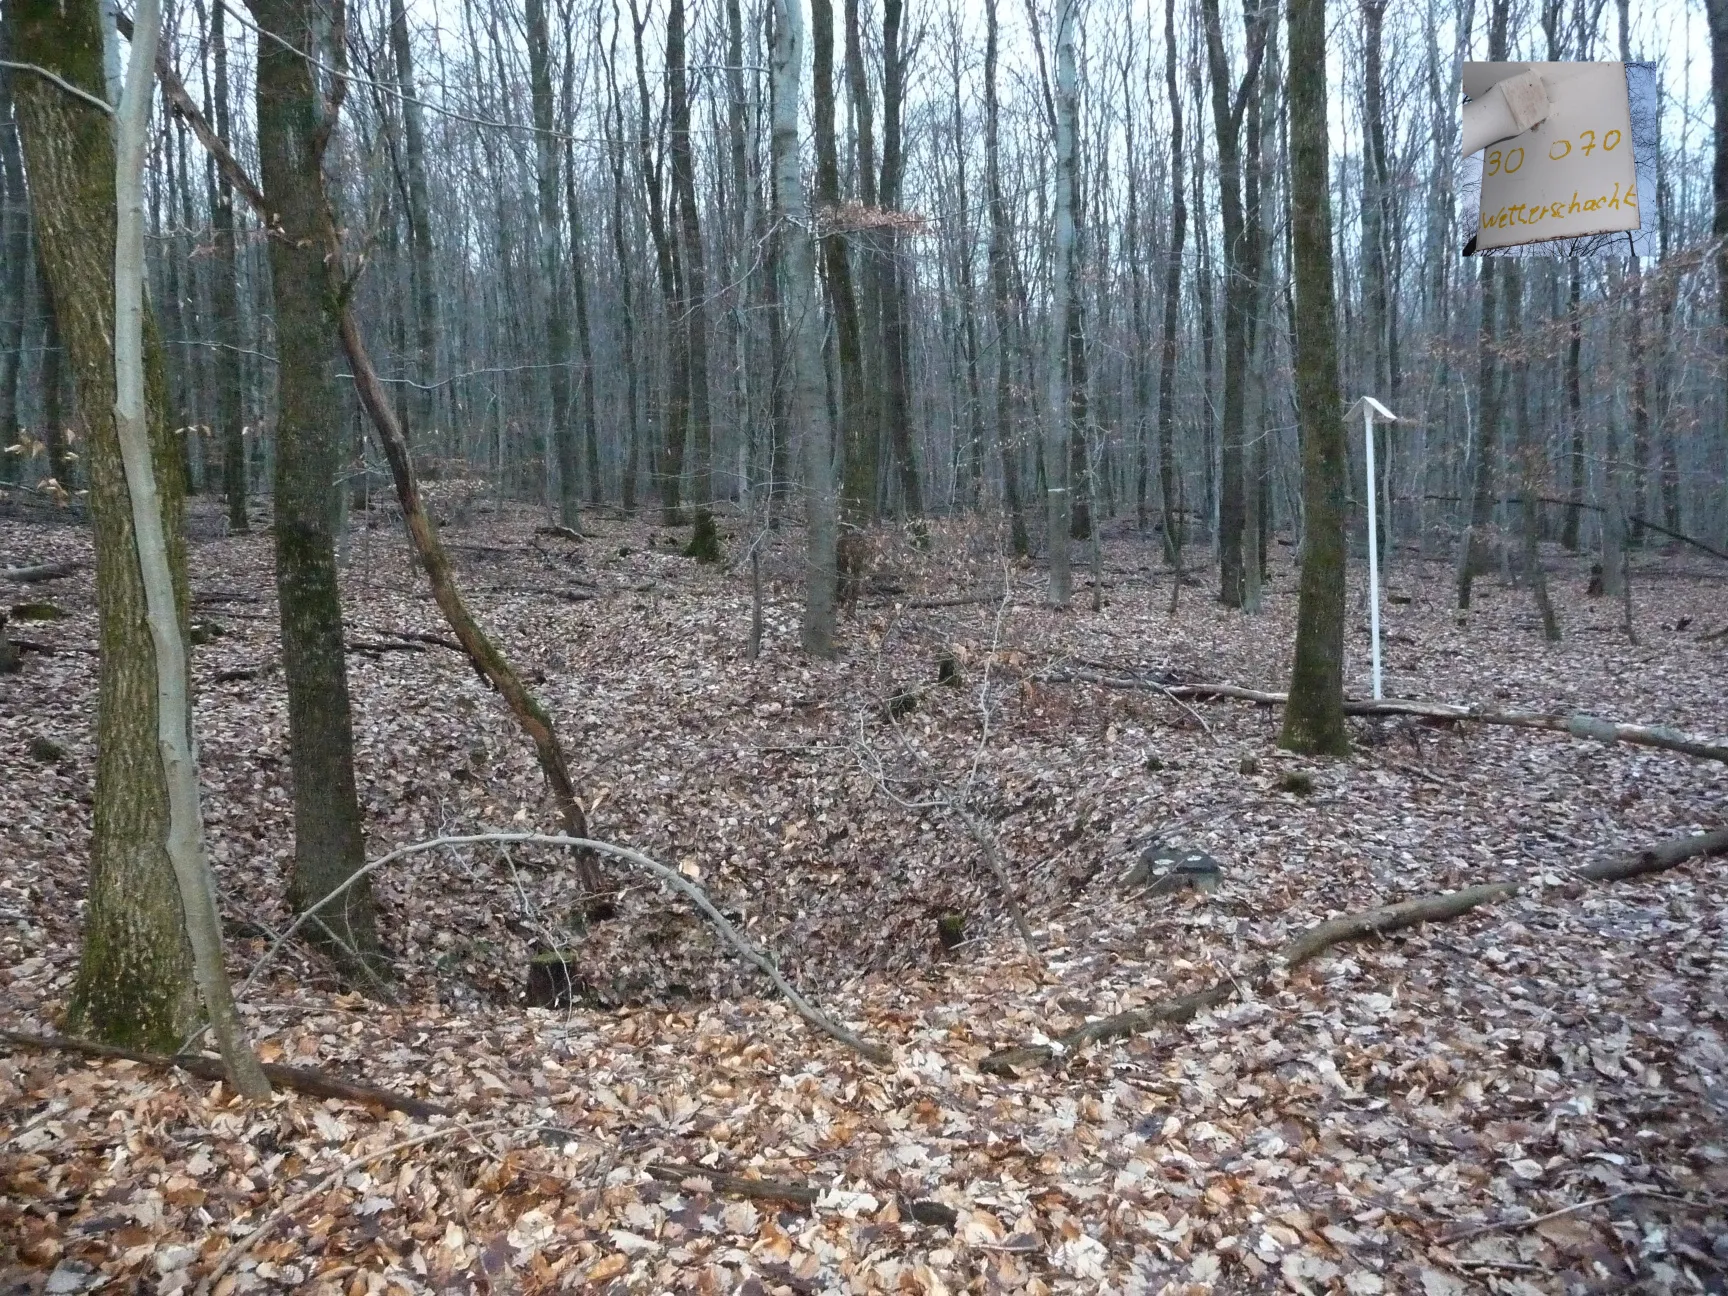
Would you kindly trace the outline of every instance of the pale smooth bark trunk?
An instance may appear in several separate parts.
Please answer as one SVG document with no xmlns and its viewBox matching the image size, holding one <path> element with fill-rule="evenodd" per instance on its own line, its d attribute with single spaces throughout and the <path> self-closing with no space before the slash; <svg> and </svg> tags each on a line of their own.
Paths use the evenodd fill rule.
<svg viewBox="0 0 1728 1296">
<path fill-rule="evenodd" d="M 1074 280 L 1076 239 L 1073 212 L 1077 94 L 1073 30 L 1077 0 L 1057 0 L 1055 49 L 1056 65 L 1056 117 L 1055 231 L 1049 367 L 1049 409 L 1044 461 L 1046 480 L 1046 521 L 1049 579 L 1048 600 L 1052 606 L 1067 607 L 1071 602 L 1072 582 L 1069 545 L 1071 521 L 1069 427 L 1071 412 L 1068 357 L 1070 305 L 1077 286 Z"/>
<path fill-rule="evenodd" d="M 836 553 L 837 533 L 832 434 L 826 397 L 819 308 L 815 290 L 815 257 L 798 147 L 799 84 L 804 42 L 802 7 L 798 0 L 774 0 L 772 164 L 781 222 L 782 308 L 785 312 L 791 365 L 787 422 L 802 429 L 807 517 L 806 597 L 802 625 L 802 644 L 810 656 L 833 657 L 836 625 Z"/>
<path fill-rule="evenodd" d="M 161 13 L 157 0 L 139 0 L 126 81 L 118 113 L 116 148 L 115 325 L 115 423 L 131 501 L 135 541 L 155 658 L 159 752 L 168 796 L 167 850 L 176 876 L 201 999 L 235 1090 L 251 1099 L 268 1099 L 272 1088 L 246 1038 L 223 962 L 221 931 L 214 882 L 206 856 L 191 717 L 189 656 L 178 611 L 163 509 L 157 491 L 145 396 L 143 167 Z"/>
</svg>

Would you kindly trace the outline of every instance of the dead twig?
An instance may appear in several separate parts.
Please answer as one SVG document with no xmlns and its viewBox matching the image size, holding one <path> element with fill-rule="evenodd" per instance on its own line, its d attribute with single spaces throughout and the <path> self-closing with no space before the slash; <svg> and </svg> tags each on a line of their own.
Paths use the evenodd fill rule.
<svg viewBox="0 0 1728 1296">
<path fill-rule="evenodd" d="M 453 1110 L 400 1093 L 343 1079 L 320 1070 L 263 1063 L 264 1074 L 274 1084 L 314 1096 L 379 1106 L 403 1112 L 419 1120 L 454 1114 Z M 155 1069 L 178 1069 L 205 1080 L 227 1080 L 227 1069 L 220 1059 L 185 1053 L 170 1055 L 146 1053 L 65 1036 L 41 1036 L 0 1028 L 0 1039 L 17 1047 L 37 1051 L 69 1052 L 92 1058 L 128 1061 Z"/>
<path fill-rule="evenodd" d="M 1439 1239 L 1438 1245 L 1450 1246 L 1488 1233 L 1518 1231 L 1539 1225 L 1545 1222 L 1628 1198 L 1659 1199 L 1703 1210 L 1718 1209 L 1723 1203 L 1696 1200 L 1652 1189 L 1633 1188 L 1576 1203 L 1541 1214 L 1518 1219 L 1489 1222 L 1446 1235 Z"/>
</svg>

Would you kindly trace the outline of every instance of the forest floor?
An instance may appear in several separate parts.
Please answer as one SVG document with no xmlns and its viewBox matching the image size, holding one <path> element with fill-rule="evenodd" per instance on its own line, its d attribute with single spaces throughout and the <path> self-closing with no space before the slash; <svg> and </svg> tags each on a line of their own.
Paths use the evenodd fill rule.
<svg viewBox="0 0 1728 1296">
<path fill-rule="evenodd" d="M 1276 548 L 1263 612 L 1232 613 L 1196 586 L 1169 615 L 1170 577 L 1154 544 L 1111 527 L 1102 613 L 1079 566 L 1074 611 L 1043 608 L 1041 568 L 1003 566 L 995 533 L 934 523 L 928 551 L 888 538 L 833 664 L 799 654 L 800 533 L 765 536 L 762 655 L 749 660 L 750 566 L 700 567 L 677 551 L 689 533 L 594 511 L 582 543 L 538 533 L 527 509 L 446 529 L 474 607 L 556 716 L 597 834 L 682 868 L 815 1000 L 896 1058 L 879 1068 L 814 1033 L 673 894 L 619 870 L 619 915 L 579 932 L 569 862 L 541 849 L 462 849 L 413 856 L 376 877 L 397 1002 L 344 993 L 316 954 L 290 946 L 243 997 L 265 1059 L 318 1067 L 465 1111 L 428 1120 L 286 1092 L 261 1109 L 181 1073 L 0 1047 L 0 1292 L 187 1291 L 279 1207 L 274 1229 L 238 1253 L 216 1291 L 536 1291 L 1723 1292 L 1728 1286 L 1728 881 L 1709 860 L 1628 884 L 1580 884 L 1573 868 L 1728 819 L 1728 769 L 1664 752 L 1532 731 L 1355 720 L 1349 760 L 1308 760 L 1278 750 L 1276 709 L 1040 679 L 1085 662 L 1277 689 L 1287 677 L 1297 599 L 1288 548 Z M 1584 559 L 1547 553 L 1565 641 L 1545 645 L 1527 591 L 1485 578 L 1467 618 L 1453 611 L 1449 565 L 1401 551 L 1386 575 L 1387 695 L 1571 712 L 1728 735 L 1728 617 L 1728 564 L 1653 548 L 1634 559 L 1635 646 L 1613 601 L 1585 597 Z M 358 770 L 371 854 L 442 834 L 555 825 L 531 750 L 459 653 L 393 633 L 446 633 L 398 530 L 385 518 L 350 537 L 345 578 Z M 0 683 L 0 1028 L 54 1032 L 74 978 L 91 817 L 96 618 L 89 567 L 69 579 L 4 591 L 9 602 L 50 599 L 72 615 L 11 629 L 42 647 Z M 287 920 L 282 887 L 292 849 L 285 718 L 268 536 L 226 538 L 200 504 L 191 555 L 197 617 L 222 629 L 195 653 L 207 825 L 238 979 Z M 1294 934 L 1339 913 L 1507 876 L 1526 888 L 1462 918 L 1338 948 L 1270 989 L 1180 1024 L 1003 1078 L 978 1069 L 987 1053 L 1245 971 Z M 1218 892 L 1159 896 L 1120 882 L 1145 842 L 1158 835 L 1222 862 Z M 85 529 L 0 519 L 5 565 L 90 555 Z M 527 959 L 553 946 L 573 950 L 581 992 L 566 1008 L 522 1006 Z M 989 825 L 1042 949 L 1028 953 L 959 806 Z M 813 1204 L 738 1196 L 724 1174 L 789 1181 L 821 1192 Z M 1367 695 L 1367 613 L 1352 584 L 1350 691 Z M 964 914 L 965 941 L 945 951 L 936 918 Z M 934 687 L 944 653 L 959 665 L 958 688 Z M 724 519 L 730 559 L 751 537 Z"/>
</svg>

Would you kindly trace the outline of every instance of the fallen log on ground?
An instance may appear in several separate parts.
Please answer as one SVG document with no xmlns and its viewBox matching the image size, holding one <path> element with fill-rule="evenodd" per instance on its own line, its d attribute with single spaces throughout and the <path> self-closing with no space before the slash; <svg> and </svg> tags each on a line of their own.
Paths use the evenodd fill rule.
<svg viewBox="0 0 1728 1296">
<path fill-rule="evenodd" d="M 398 1092 L 352 1082 L 320 1070 L 263 1063 L 264 1074 L 273 1084 L 313 1096 L 382 1106 L 422 1120 L 455 1114 L 452 1110 Z M 163 1055 L 137 1051 L 66 1036 L 42 1036 L 0 1028 L 0 1041 L 34 1051 L 70 1052 L 97 1059 L 128 1061 L 155 1069 L 180 1069 L 201 1079 L 227 1082 L 226 1065 L 218 1058 L 194 1054 Z"/>
<path fill-rule="evenodd" d="M 1617 723 L 1589 715 L 1509 711 L 1411 699 L 1345 699 L 1344 710 L 1349 715 L 1402 715 L 1450 722 L 1489 724 L 1567 733 L 1575 737 L 1663 748 L 1699 758 L 1728 763 L 1728 745 L 1705 738 L 1687 735 L 1667 727 Z M 1274 706 L 1286 705 L 1287 693 L 1252 689 L 1236 685 L 1169 681 L 1134 672 L 1115 673 L 1088 668 L 1058 668 L 1040 672 L 1033 677 L 1047 683 L 1088 683 L 1108 688 L 1154 691 L 1175 699 L 1227 698 Z"/>
<path fill-rule="evenodd" d="M 56 579 L 70 575 L 79 570 L 84 564 L 78 560 L 64 560 L 20 567 L 4 569 L 5 579 L 18 583 L 33 583 Z"/>
<path fill-rule="evenodd" d="M 1186 1022 L 1201 1012 L 1219 1007 L 1243 991 L 1260 992 L 1270 988 L 1278 974 L 1297 968 L 1335 946 L 1425 923 L 1445 921 L 1520 893 L 1524 885 L 1514 880 L 1478 884 L 1453 892 L 1420 897 L 1323 921 L 1288 943 L 1243 976 L 1227 977 L 1209 986 L 1138 1008 L 1091 1021 L 1047 1043 L 1014 1047 L 991 1054 L 978 1063 L 981 1071 L 1007 1075 L 1016 1069 L 1056 1060 L 1088 1045 L 1138 1035 L 1159 1025 Z M 1691 859 L 1728 854 L 1728 827 L 1708 833 L 1683 835 L 1622 858 L 1600 862 L 1574 871 L 1578 877 L 1596 881 L 1618 881 L 1669 870 Z"/>
</svg>

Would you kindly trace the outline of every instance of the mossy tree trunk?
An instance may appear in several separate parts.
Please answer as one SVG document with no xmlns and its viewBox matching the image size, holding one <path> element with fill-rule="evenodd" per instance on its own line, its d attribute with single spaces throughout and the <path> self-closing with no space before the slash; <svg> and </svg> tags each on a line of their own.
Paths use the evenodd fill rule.
<svg viewBox="0 0 1728 1296">
<path fill-rule="evenodd" d="M 288 894 L 296 911 L 318 902 L 364 865 L 364 845 L 354 777 L 352 724 L 346 676 L 335 546 L 342 434 L 333 412 L 342 408 L 332 369 L 339 286 L 326 252 L 322 157 L 340 105 L 321 96 L 305 57 L 264 41 L 257 60 L 256 103 L 262 187 L 280 228 L 269 244 L 277 342 L 278 406 L 274 487 L 276 568 L 294 786 L 295 856 Z M 321 936 L 351 976 L 365 973 L 353 957 L 369 960 L 379 950 L 369 880 L 361 880 L 321 914 Z M 324 48 L 315 36 L 324 20 L 310 0 L 255 0 L 251 8 L 260 25 L 303 48 Z"/>
<path fill-rule="evenodd" d="M 1343 755 L 1349 751 L 1343 706 L 1343 653 L 1345 597 L 1347 452 L 1338 378 L 1336 320 L 1331 257 L 1332 222 L 1329 198 L 1325 68 L 1325 0 L 1293 0 L 1289 8 L 1288 95 L 1294 283 L 1297 309 L 1304 325 L 1294 337 L 1297 406 L 1302 444 L 1304 536 L 1294 668 L 1280 745 L 1297 751 Z"/>
<path fill-rule="evenodd" d="M 110 120 L 103 112 L 41 78 L 25 76 L 15 83 L 16 105 L 44 274 L 75 380 L 78 425 L 85 447 L 95 537 L 100 659 L 94 827 L 81 963 L 68 1014 L 68 1028 L 124 1047 L 173 1052 L 195 1022 L 197 1003 L 179 893 L 166 845 L 169 817 L 163 766 L 157 750 L 158 715 L 154 655 L 115 420 L 113 248 L 115 240 L 115 155 Z M 95 96 L 105 93 L 100 17 L 95 0 L 13 0 L 9 7 L 14 58 L 44 67 Z M 159 345 L 147 334 L 147 417 L 180 618 L 185 620 L 188 603 L 177 451 L 165 425 L 166 394 Z"/>
</svg>

